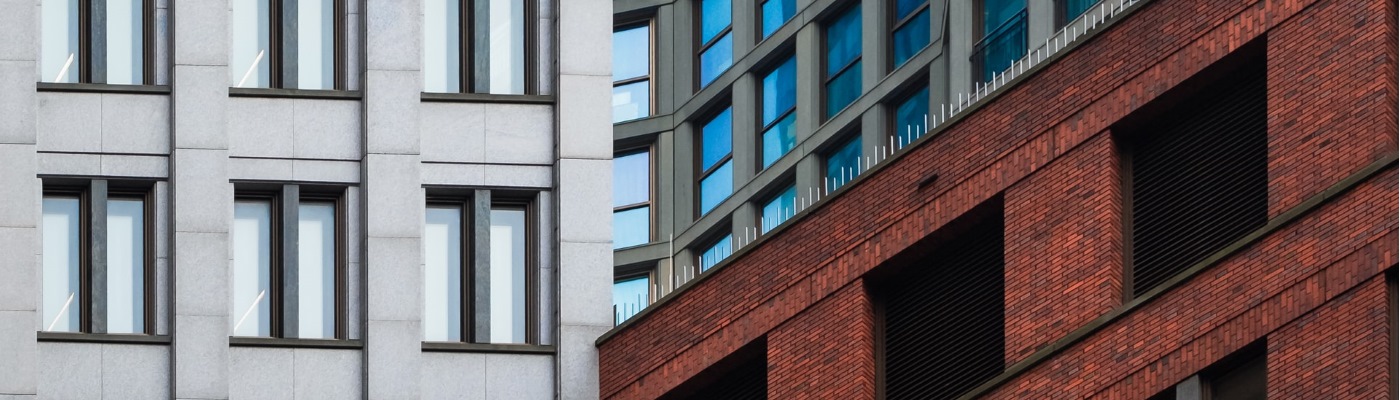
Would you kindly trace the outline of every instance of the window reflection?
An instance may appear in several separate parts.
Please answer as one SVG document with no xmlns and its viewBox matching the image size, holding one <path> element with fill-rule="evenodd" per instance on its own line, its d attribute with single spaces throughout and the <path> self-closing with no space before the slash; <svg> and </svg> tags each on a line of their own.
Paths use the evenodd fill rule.
<svg viewBox="0 0 1400 400">
<path fill-rule="evenodd" d="M 861 81 L 861 12 L 859 7 L 853 7 L 832 22 L 826 29 L 827 62 L 825 67 L 826 85 L 826 117 L 833 116 L 852 102 L 859 96 L 862 88 Z"/>
<path fill-rule="evenodd" d="M 613 286 L 613 297 L 614 325 L 620 324 L 635 315 L 649 304 L 650 280 L 647 274 L 635 277 L 616 281 Z"/>
<path fill-rule="evenodd" d="M 271 84 L 271 56 L 269 52 L 271 40 L 270 19 L 270 0 L 230 0 L 231 12 L 231 23 L 229 28 L 231 32 L 230 62 L 229 69 L 231 87 L 250 88 L 268 88 Z"/>
<path fill-rule="evenodd" d="M 107 315 L 106 320 L 108 333 L 143 333 L 145 329 L 145 238 L 145 218 L 144 201 L 137 199 L 111 199 L 107 205 Z"/>
<path fill-rule="evenodd" d="M 827 156 L 826 162 L 825 183 L 832 192 L 862 173 L 861 156 L 861 142 L 859 134 Z"/>
<path fill-rule="evenodd" d="M 526 215 L 524 207 L 492 206 L 491 213 L 489 291 L 489 315 L 478 315 L 478 320 L 488 325 L 488 338 L 478 338 L 477 342 L 494 343 L 526 343 L 526 267 Z"/>
<path fill-rule="evenodd" d="M 271 336 L 271 261 L 272 206 L 270 201 L 256 201 L 240 200 L 235 202 L 235 214 L 232 229 L 233 268 L 232 299 L 230 306 L 230 327 L 233 336 Z"/>
<path fill-rule="evenodd" d="M 725 259 L 732 253 L 732 235 L 726 235 L 717 241 L 699 255 L 699 267 L 701 272 L 706 271 Z"/>
<path fill-rule="evenodd" d="M 651 177 L 650 152 L 645 150 L 615 157 L 613 164 L 614 184 L 613 189 L 614 208 L 613 221 L 613 245 L 614 249 L 644 244 L 650 242 L 650 189 Z"/>
<path fill-rule="evenodd" d="M 301 202 L 298 212 L 298 264 L 297 268 L 298 286 L 298 323 L 296 338 L 335 338 L 335 267 L 336 261 L 335 204 L 327 202 Z"/>
<path fill-rule="evenodd" d="M 463 219 L 462 206 L 432 205 L 426 208 L 423 242 L 424 246 L 424 315 L 423 319 L 424 341 L 463 341 L 462 331 L 461 310 L 463 289 L 461 285 L 463 260 L 462 245 Z"/>
<path fill-rule="evenodd" d="M 650 73 L 651 65 L 650 24 L 643 24 L 615 30 L 613 34 L 613 93 L 612 102 L 614 123 L 646 117 L 650 115 Z"/>
<path fill-rule="evenodd" d="M 82 232 L 80 227 L 81 215 L 81 201 L 76 197 L 44 197 L 43 202 L 43 244 L 43 292 L 42 299 L 43 331 L 76 332 L 80 330 L 81 304 L 88 299 L 81 295 L 80 272 Z"/>
<path fill-rule="evenodd" d="M 760 224 L 761 233 L 766 233 L 792 217 L 796 211 L 796 189 L 794 185 L 789 187 L 775 196 L 763 205 Z"/>
</svg>

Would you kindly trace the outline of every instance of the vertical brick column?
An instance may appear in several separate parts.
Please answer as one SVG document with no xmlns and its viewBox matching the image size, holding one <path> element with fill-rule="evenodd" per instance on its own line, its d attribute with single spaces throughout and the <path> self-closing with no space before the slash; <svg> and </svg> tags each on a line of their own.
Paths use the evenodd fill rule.
<svg viewBox="0 0 1400 400">
<path fill-rule="evenodd" d="M 1007 190 L 1005 197 L 1005 300 L 1006 364 L 1012 364 L 1117 306 L 1122 299 L 1122 200 L 1118 156 L 1108 132 L 1103 132 Z"/>
<path fill-rule="evenodd" d="M 776 399 L 875 399 L 875 376 L 874 313 L 871 301 L 862 281 L 855 281 L 776 328 L 768 337 L 768 397 Z"/>
<path fill-rule="evenodd" d="M 1394 353 L 1388 313 L 1388 297 L 1383 276 L 1377 276 L 1348 293 L 1336 298 L 1269 335 L 1267 358 L 1268 399 L 1308 399 L 1331 398 L 1374 399 L 1392 398 L 1391 386 L 1394 381 L 1389 359 Z"/>
</svg>

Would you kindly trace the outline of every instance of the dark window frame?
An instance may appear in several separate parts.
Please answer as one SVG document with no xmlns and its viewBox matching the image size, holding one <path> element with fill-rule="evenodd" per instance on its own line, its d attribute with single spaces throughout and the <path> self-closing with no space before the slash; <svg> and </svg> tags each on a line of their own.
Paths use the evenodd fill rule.
<svg viewBox="0 0 1400 400">
<path fill-rule="evenodd" d="M 857 56 L 833 73 L 827 71 L 830 52 L 830 45 L 827 34 L 831 28 L 832 23 L 841 18 L 848 13 L 859 9 L 863 5 L 858 1 L 854 1 L 849 4 L 831 7 L 837 10 L 821 22 L 819 44 L 819 58 L 818 62 L 822 79 L 818 108 L 821 115 L 821 122 L 829 121 L 851 107 L 861 96 L 855 98 L 841 110 L 828 115 L 828 106 L 830 94 L 830 84 L 838 77 L 851 70 L 853 66 L 859 64 L 863 61 L 864 53 L 863 48 Z M 861 80 L 864 78 L 857 75 L 856 80 Z M 864 90 L 864 84 L 862 80 L 862 93 Z M 857 41 L 864 40 L 858 36 Z M 864 25 L 861 30 L 863 36 Z"/>
<path fill-rule="evenodd" d="M 889 72 L 896 70 L 905 65 L 896 65 L 895 58 L 895 35 L 899 30 L 913 21 L 916 16 L 925 11 L 929 11 L 930 22 L 932 23 L 931 0 L 923 0 L 922 4 L 914 8 L 909 14 L 902 18 L 897 15 L 897 0 L 891 0 L 887 7 L 887 11 L 886 16 L 889 26 L 886 43 L 886 64 Z M 932 39 L 930 42 L 925 44 L 923 48 L 926 48 L 932 45 Z M 910 60 L 906 60 L 906 65 Z M 923 50 L 914 53 L 917 54 Z"/>
<path fill-rule="evenodd" d="M 538 235 L 539 217 L 537 201 L 534 200 L 534 193 L 516 193 L 493 191 L 490 200 L 490 211 L 500 208 L 511 209 L 519 209 L 525 213 L 525 306 L 525 343 L 513 343 L 519 345 L 540 345 L 539 303 L 539 296 L 538 252 L 539 246 Z"/>
<path fill-rule="evenodd" d="M 538 8 L 535 0 L 522 0 L 524 8 L 524 23 L 523 30 L 525 38 L 522 73 L 525 75 L 523 93 L 517 94 L 493 94 L 474 90 L 476 80 L 475 45 L 473 35 L 476 29 L 475 4 L 476 0 L 451 0 L 459 3 L 459 42 L 463 46 L 458 55 L 459 81 L 457 91 L 448 93 L 471 94 L 485 94 L 505 96 L 537 95 L 539 89 L 537 60 L 538 42 L 538 31 L 531 22 L 538 19 Z"/>
<path fill-rule="evenodd" d="M 643 153 L 648 153 L 648 168 L 647 172 L 648 188 L 648 197 L 646 202 L 636 203 L 613 207 L 613 214 L 643 207 L 648 207 L 649 220 L 647 245 L 654 242 L 658 234 L 657 223 L 658 214 L 656 204 L 658 193 L 656 174 L 658 170 L 658 163 L 656 159 L 655 143 L 642 146 L 630 147 L 615 153 L 614 158 Z"/>
<path fill-rule="evenodd" d="M 98 58 L 94 53 L 94 46 L 93 17 L 94 7 L 92 0 L 76 0 L 78 8 L 78 53 L 84 55 L 77 64 L 77 82 L 73 83 L 65 82 L 46 82 L 41 75 L 40 82 L 63 85 L 82 84 L 96 84 L 107 85 L 105 69 L 99 75 L 93 63 Z M 141 84 L 110 84 L 122 86 L 150 86 L 155 85 L 155 0 L 138 0 L 142 7 L 142 61 L 143 65 L 142 80 Z M 45 28 L 40 20 L 40 32 L 41 36 Z M 102 78 L 102 82 L 95 82 L 98 76 Z"/>
<path fill-rule="evenodd" d="M 619 87 L 641 82 L 648 82 L 648 111 L 647 115 L 623 121 L 614 122 L 614 124 L 623 123 L 649 118 L 655 115 L 657 102 L 656 95 L 657 89 L 654 83 L 657 72 L 655 57 L 657 53 L 656 38 L 656 25 L 654 16 L 649 15 L 643 18 L 636 18 L 624 23 L 614 25 L 613 32 L 625 31 L 645 26 L 649 29 L 647 33 L 648 41 L 648 73 L 643 76 L 624 79 L 619 81 L 614 80 L 611 87 L 615 90 Z"/>
<path fill-rule="evenodd" d="M 793 101 L 792 107 L 780 112 L 771 122 L 764 124 L 763 119 L 763 101 L 765 93 L 763 89 L 763 80 L 775 73 L 784 64 L 789 60 L 793 60 L 796 66 L 796 56 L 795 52 L 784 57 L 777 57 L 762 69 L 763 75 L 759 77 L 756 87 L 757 110 L 755 144 L 755 163 L 756 171 L 763 171 L 768 168 L 764 166 L 763 160 L 765 156 L 763 143 L 765 134 L 788 116 L 797 113 L 797 100 Z M 795 69 L 793 79 L 797 80 Z M 798 84 L 794 82 L 794 90 Z"/>
<path fill-rule="evenodd" d="M 282 89 L 305 90 L 294 87 L 286 87 L 283 75 L 296 74 L 295 70 L 288 71 L 284 69 L 284 43 L 286 39 L 283 30 L 288 4 L 283 2 L 290 1 L 291 7 L 295 7 L 298 0 L 269 0 L 269 54 L 268 58 L 269 72 L 269 84 L 267 88 L 248 88 L 252 89 Z M 347 14 L 345 0 L 333 0 L 333 73 L 333 91 L 347 91 L 346 55 L 349 51 L 345 48 L 347 41 L 346 37 L 345 18 Z"/>
<path fill-rule="evenodd" d="M 701 83 L 701 65 L 702 55 L 725 37 L 733 33 L 733 0 L 708 0 L 711 1 L 731 1 L 731 12 L 728 25 L 717 33 L 707 42 L 702 42 L 702 29 L 704 16 L 702 3 L 707 0 L 697 0 L 692 3 L 693 14 L 696 18 L 692 27 L 693 45 L 696 49 L 693 55 L 692 69 L 693 79 L 693 90 L 697 92 L 709 85 Z M 733 67 L 732 60 L 729 68 Z"/>
</svg>

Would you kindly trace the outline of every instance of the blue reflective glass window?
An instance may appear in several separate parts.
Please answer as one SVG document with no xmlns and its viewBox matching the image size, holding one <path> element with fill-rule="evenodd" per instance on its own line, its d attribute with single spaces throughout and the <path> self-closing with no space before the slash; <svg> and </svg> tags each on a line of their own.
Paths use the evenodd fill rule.
<svg viewBox="0 0 1400 400">
<path fill-rule="evenodd" d="M 648 243 L 650 239 L 650 186 L 651 180 L 650 155 L 648 150 L 615 156 L 613 166 L 613 199 L 614 207 L 613 228 L 614 236 L 613 240 L 615 249 Z"/>
<path fill-rule="evenodd" d="M 894 0 L 895 6 L 895 20 L 902 20 L 916 10 L 925 4 L 927 4 L 927 0 Z"/>
<path fill-rule="evenodd" d="M 717 241 L 700 254 L 699 259 L 699 263 L 700 271 L 703 272 L 714 266 L 732 254 L 732 235 L 727 235 Z"/>
<path fill-rule="evenodd" d="M 765 38 L 769 36 L 795 15 L 796 4 L 796 0 L 768 0 L 763 2 L 761 7 L 762 29 L 762 37 Z"/>
<path fill-rule="evenodd" d="M 796 89 L 796 70 L 794 58 L 790 58 L 771 71 L 762 79 L 762 124 L 768 125 L 795 107 Z"/>
<path fill-rule="evenodd" d="M 650 67 L 650 42 L 649 25 L 641 25 L 614 31 L 613 38 L 613 80 L 617 81 L 649 75 Z"/>
<path fill-rule="evenodd" d="M 645 206 L 618 211 L 613 213 L 613 248 L 617 249 L 645 244 L 650 242 L 650 208 Z"/>
<path fill-rule="evenodd" d="M 707 43 L 730 26 L 732 15 L 732 0 L 701 0 L 701 43 Z"/>
<path fill-rule="evenodd" d="M 1065 22 L 1073 21 L 1080 16 L 1092 6 L 1100 1 L 1098 0 L 1062 0 L 1062 4 Z"/>
<path fill-rule="evenodd" d="M 762 134 L 762 162 L 763 168 L 767 168 L 788 152 L 795 147 L 796 140 L 795 127 L 796 113 L 789 113 L 788 115 L 771 126 Z"/>
<path fill-rule="evenodd" d="M 929 95 L 927 86 L 911 95 L 896 106 L 895 113 L 894 135 L 897 148 L 901 148 L 919 137 L 928 130 Z"/>
<path fill-rule="evenodd" d="M 995 32 L 1000 26 L 1014 18 L 1019 13 L 1026 8 L 1026 0 L 983 0 L 982 18 L 983 35 L 986 36 Z"/>
<path fill-rule="evenodd" d="M 733 51 L 732 34 L 727 33 L 712 45 L 700 53 L 700 86 L 705 87 L 731 66 L 733 61 Z"/>
<path fill-rule="evenodd" d="M 650 281 L 647 275 L 633 278 L 616 281 L 613 287 L 613 303 L 615 318 L 615 325 L 620 324 L 639 312 L 649 304 Z"/>
<path fill-rule="evenodd" d="M 732 193 L 733 187 L 733 180 L 732 161 L 726 161 L 717 168 L 710 174 L 701 180 L 700 185 L 700 212 L 702 215 L 707 213 L 718 205 Z"/>
<path fill-rule="evenodd" d="M 708 170 L 717 163 L 728 156 L 732 150 L 732 120 L 731 109 L 726 108 L 704 124 L 701 129 L 701 170 Z"/>
<path fill-rule="evenodd" d="M 978 72 L 981 82 L 990 81 L 994 75 L 1004 71 L 1027 52 L 1027 27 L 1025 5 L 1025 0 L 984 0 L 981 23 L 984 36 L 974 47 L 974 58 L 981 65 Z"/>
<path fill-rule="evenodd" d="M 861 64 L 858 62 L 850 68 L 844 71 L 840 74 L 830 79 L 827 83 L 826 116 L 831 117 L 838 113 L 856 99 L 860 94 L 862 86 L 861 83 Z"/>
<path fill-rule="evenodd" d="M 930 25 L 929 13 L 928 9 L 923 9 L 897 27 L 893 34 L 893 59 L 895 67 L 899 67 L 928 45 L 930 40 Z"/>
<path fill-rule="evenodd" d="M 763 205 L 760 224 L 761 233 L 766 233 L 784 222 L 793 216 L 796 211 L 795 198 L 796 200 L 796 190 L 794 185 L 789 187 L 775 196 Z"/>
<path fill-rule="evenodd" d="M 831 22 L 826 31 L 827 59 L 826 73 L 828 77 L 833 76 L 846 66 L 861 57 L 861 13 L 859 7 L 854 7 Z"/>
<path fill-rule="evenodd" d="M 612 96 L 613 123 L 624 122 L 649 116 L 650 109 L 649 104 L 650 86 L 648 81 L 642 81 L 614 86 Z"/>
<path fill-rule="evenodd" d="M 861 173 L 861 142 L 859 134 L 848 142 L 839 147 L 827 157 L 825 180 L 829 190 L 835 190 Z"/>
</svg>

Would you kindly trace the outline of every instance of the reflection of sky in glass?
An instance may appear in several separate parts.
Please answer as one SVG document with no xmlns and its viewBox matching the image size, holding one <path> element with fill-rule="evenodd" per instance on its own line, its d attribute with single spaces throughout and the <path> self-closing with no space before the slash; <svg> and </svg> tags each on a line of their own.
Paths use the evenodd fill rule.
<svg viewBox="0 0 1400 400">
<path fill-rule="evenodd" d="M 613 80 L 617 81 L 649 75 L 650 61 L 649 25 L 641 25 L 635 27 L 613 32 L 613 52 L 612 56 L 613 66 Z"/>
<path fill-rule="evenodd" d="M 700 182 L 700 212 L 702 215 L 709 212 L 732 194 L 733 186 L 733 181 L 732 160 L 724 163 Z"/>
<path fill-rule="evenodd" d="M 489 338 L 478 338 L 480 342 L 495 343 L 522 343 L 526 341 L 525 333 L 526 307 L 525 290 L 526 286 L 525 275 L 526 216 L 523 209 L 515 208 L 493 208 L 490 217 L 491 224 L 490 241 L 490 262 Z"/>
<path fill-rule="evenodd" d="M 43 254 L 43 279 L 42 310 L 44 331 L 75 332 L 79 330 L 80 305 L 86 300 L 80 293 L 79 284 L 80 240 L 80 204 L 78 198 L 66 198 L 44 197 L 43 202 L 42 248 Z"/>
<path fill-rule="evenodd" d="M 297 0 L 297 17 L 298 21 L 297 32 L 297 86 L 301 89 L 334 89 L 334 11 L 333 0 Z"/>
<path fill-rule="evenodd" d="M 904 63 L 920 50 L 927 46 L 930 40 L 929 11 L 925 9 L 893 33 L 893 41 L 894 65 L 898 67 Z"/>
<path fill-rule="evenodd" d="M 107 20 L 106 83 L 115 84 L 142 84 L 144 71 L 143 42 L 143 9 L 141 0 L 106 0 Z"/>
<path fill-rule="evenodd" d="M 424 92 L 458 92 L 460 87 L 460 54 L 462 46 L 460 42 L 460 2 L 456 0 L 424 0 L 423 4 L 425 20 L 422 29 L 424 35 L 423 62 L 422 73 L 424 80 Z"/>
<path fill-rule="evenodd" d="M 336 259 L 335 248 L 335 207 L 333 203 L 301 203 L 298 212 L 299 219 L 298 232 L 298 325 L 297 338 L 335 338 L 335 297 L 334 275 Z"/>
<path fill-rule="evenodd" d="M 733 51 L 732 34 L 726 33 L 723 37 L 717 40 L 715 44 L 703 51 L 700 56 L 700 84 L 702 88 L 710 83 L 731 66 L 733 61 Z"/>
<path fill-rule="evenodd" d="M 649 207 L 641 207 L 613 213 L 613 248 L 616 249 L 645 244 L 650 241 L 650 214 Z"/>
<path fill-rule="evenodd" d="M 43 0 L 41 10 L 41 31 L 40 81 L 73 83 L 78 82 L 78 65 L 83 63 L 82 56 L 78 50 L 78 0 Z"/>
<path fill-rule="evenodd" d="M 922 135 L 928 128 L 927 123 L 929 108 L 929 102 L 928 88 L 926 87 L 911 95 L 897 106 L 895 112 L 895 125 L 896 145 L 901 148 Z"/>
<path fill-rule="evenodd" d="M 842 72 L 827 84 L 827 108 L 826 112 L 828 117 L 833 116 L 842 110 L 852 102 L 860 95 L 861 89 L 861 76 L 862 64 L 857 61 L 852 67 Z"/>
<path fill-rule="evenodd" d="M 761 233 L 766 233 L 790 218 L 796 212 L 795 201 L 795 186 L 791 186 L 767 202 L 762 208 L 761 223 Z"/>
<path fill-rule="evenodd" d="M 764 132 L 762 136 L 762 162 L 763 168 L 767 168 L 788 152 L 795 147 L 795 123 L 796 113 L 789 114 Z"/>
<path fill-rule="evenodd" d="M 835 20 L 826 29 L 827 59 L 827 76 L 835 74 L 842 68 L 861 55 L 861 23 L 860 18 L 861 14 L 860 7 L 854 7 Z"/>
<path fill-rule="evenodd" d="M 612 96 L 613 118 L 613 123 L 622 122 L 649 116 L 649 81 L 642 81 L 614 87 Z"/>
<path fill-rule="evenodd" d="M 230 0 L 232 10 L 230 26 L 232 41 L 229 51 L 230 62 L 229 66 L 230 84 L 235 87 L 265 88 L 270 86 L 270 60 L 271 54 L 267 53 L 270 41 L 269 0 Z"/>
<path fill-rule="evenodd" d="M 704 272 L 729 256 L 732 252 L 732 235 L 726 235 L 701 254 L 699 263 L 700 271 Z"/>
<path fill-rule="evenodd" d="M 732 121 L 731 110 L 726 108 L 702 126 L 701 170 L 707 170 L 720 160 L 730 154 L 732 142 Z"/>
<path fill-rule="evenodd" d="M 462 341 L 461 328 L 461 302 L 462 290 L 461 286 L 462 258 L 462 211 L 461 207 L 445 206 L 430 206 L 426 209 L 423 241 L 424 247 L 424 318 L 422 323 L 424 331 L 424 341 Z"/>
<path fill-rule="evenodd" d="M 615 317 L 615 323 L 619 323 L 634 315 L 648 304 L 649 288 L 649 278 L 644 275 L 634 278 L 615 282 L 613 288 L 613 302 Z"/>
<path fill-rule="evenodd" d="M 1005 22 L 1009 20 L 1026 7 L 1025 0 L 984 0 L 983 11 L 983 34 L 984 36 L 993 32 Z"/>
<path fill-rule="evenodd" d="M 789 58 L 762 78 L 762 122 L 765 126 L 772 122 L 781 115 L 795 106 L 796 90 L 796 77 L 795 58 Z"/>
<path fill-rule="evenodd" d="M 613 163 L 613 172 L 614 182 L 613 191 L 614 207 L 618 207 L 647 202 L 650 196 L 650 167 L 649 152 L 642 151 L 616 157 Z"/>
<path fill-rule="evenodd" d="M 235 219 L 232 227 L 233 261 L 232 301 L 230 305 L 230 327 L 234 336 L 270 336 L 270 284 L 271 206 L 268 201 L 236 201 L 235 206 Z"/>
<path fill-rule="evenodd" d="M 144 333 L 144 268 L 145 264 L 144 239 L 144 202 L 140 200 L 108 200 L 107 233 L 107 332 L 112 333 Z"/>
<path fill-rule="evenodd" d="M 730 25 L 732 16 L 732 0 L 701 0 L 701 43 L 707 43 L 718 34 Z"/>
<path fill-rule="evenodd" d="M 829 184 L 830 190 L 834 190 L 852 179 L 860 173 L 860 164 L 861 150 L 860 137 L 857 136 L 829 156 L 826 161 L 826 180 Z"/>
<path fill-rule="evenodd" d="M 489 36 L 486 41 L 487 46 L 477 49 L 476 61 L 486 59 L 489 64 L 489 76 L 476 78 L 477 92 L 497 94 L 523 94 L 525 90 L 525 37 L 524 0 L 478 0 L 477 11 L 482 12 L 481 7 L 489 8 L 486 12 L 490 19 Z M 479 38 L 476 43 L 483 43 Z"/>
<path fill-rule="evenodd" d="M 768 0 L 763 2 L 761 7 L 762 25 L 762 37 L 766 38 L 779 28 L 795 14 L 796 4 L 796 0 Z"/>
</svg>

